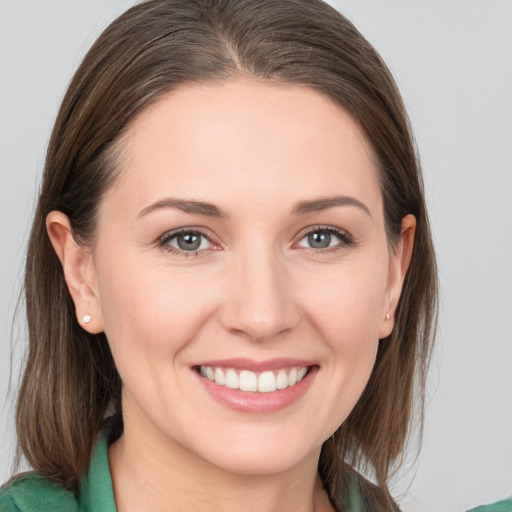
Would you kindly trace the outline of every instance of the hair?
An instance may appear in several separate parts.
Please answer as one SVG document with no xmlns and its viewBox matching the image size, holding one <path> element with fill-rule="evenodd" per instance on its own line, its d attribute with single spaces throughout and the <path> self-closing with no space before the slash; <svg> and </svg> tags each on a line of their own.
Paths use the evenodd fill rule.
<svg viewBox="0 0 512 512">
<path fill-rule="evenodd" d="M 104 333 L 91 335 L 79 326 L 60 264 L 46 232 L 45 218 L 54 209 L 68 215 L 76 243 L 90 245 L 94 240 L 99 202 L 118 177 L 123 134 L 141 111 L 172 90 L 182 85 L 243 78 L 309 87 L 331 98 L 357 120 L 375 153 L 379 165 L 386 231 L 390 245 L 400 234 L 402 218 L 412 213 L 417 221 L 414 248 L 391 335 L 380 342 L 375 366 L 364 392 L 348 418 L 322 448 L 318 469 L 333 503 L 341 509 L 348 498 L 343 487 L 353 468 L 369 473 L 380 489 L 359 480 L 367 503 L 375 503 L 373 510 L 395 510 L 387 484 L 401 461 L 416 410 L 421 432 L 426 377 L 435 331 L 437 312 L 437 279 L 436 264 L 424 199 L 420 165 L 406 112 L 394 80 L 378 53 L 344 16 L 320 0 L 148 0 L 134 6 L 112 23 L 95 42 L 76 72 L 64 97 L 49 143 L 41 191 L 28 246 L 25 280 L 25 295 L 29 334 L 29 351 L 17 405 L 18 447 L 36 471 L 69 489 L 75 489 L 88 468 L 96 437 L 108 415 L 118 434 L 122 431 L 121 382 Z"/>
</svg>

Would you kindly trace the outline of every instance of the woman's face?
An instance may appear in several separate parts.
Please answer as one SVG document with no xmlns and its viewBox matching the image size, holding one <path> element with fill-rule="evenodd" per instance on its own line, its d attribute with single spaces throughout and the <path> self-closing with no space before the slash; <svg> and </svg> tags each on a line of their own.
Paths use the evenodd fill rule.
<svg viewBox="0 0 512 512">
<path fill-rule="evenodd" d="M 230 471 L 242 473 L 267 473 L 285 470 L 318 453 L 322 444 L 349 415 L 369 379 L 380 339 L 390 334 L 393 320 L 385 319 L 397 302 L 403 276 L 401 246 L 390 250 L 385 234 L 382 202 L 376 163 L 362 133 L 351 117 L 327 98 L 307 88 L 250 81 L 231 82 L 186 86 L 165 96 L 138 116 L 123 139 L 120 178 L 101 201 L 97 231 L 86 275 L 96 306 L 88 330 L 105 330 L 123 383 L 123 404 L 126 432 L 139 433 Z"/>
</svg>

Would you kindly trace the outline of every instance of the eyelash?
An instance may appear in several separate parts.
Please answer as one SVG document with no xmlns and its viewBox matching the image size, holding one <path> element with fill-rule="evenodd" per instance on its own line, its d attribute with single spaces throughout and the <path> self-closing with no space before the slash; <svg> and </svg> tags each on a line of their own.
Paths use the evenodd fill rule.
<svg viewBox="0 0 512 512">
<path fill-rule="evenodd" d="M 158 241 L 158 246 L 162 248 L 168 252 L 179 256 L 190 257 L 196 257 L 200 256 L 203 251 L 187 251 L 181 250 L 170 245 L 169 246 L 169 242 L 174 239 L 183 234 L 198 234 L 207 239 L 211 243 L 212 243 L 209 236 L 207 232 L 206 232 L 200 228 L 180 228 L 180 229 L 164 234 Z"/>
<path fill-rule="evenodd" d="M 356 243 L 353 237 L 349 233 L 344 230 L 330 226 L 317 225 L 302 231 L 299 236 L 299 242 L 310 234 L 319 232 L 334 235 L 340 239 L 340 242 L 334 246 L 322 249 L 318 249 L 310 247 L 302 247 L 307 253 L 315 255 L 330 254 L 334 253 L 346 248 L 354 246 Z"/>
<path fill-rule="evenodd" d="M 341 242 L 332 247 L 320 249 L 309 247 L 302 247 L 307 253 L 316 255 L 336 252 L 344 248 L 354 246 L 356 243 L 352 236 L 344 230 L 330 226 L 326 226 L 318 225 L 301 232 L 299 242 L 309 235 L 316 232 L 328 233 L 339 238 Z M 157 240 L 158 247 L 163 249 L 172 254 L 185 257 L 200 257 L 206 250 L 199 250 L 189 251 L 181 250 L 170 245 L 170 241 L 183 234 L 193 234 L 200 235 L 205 238 L 212 244 L 208 233 L 200 228 L 180 228 L 179 230 L 173 231 L 165 234 Z"/>
</svg>

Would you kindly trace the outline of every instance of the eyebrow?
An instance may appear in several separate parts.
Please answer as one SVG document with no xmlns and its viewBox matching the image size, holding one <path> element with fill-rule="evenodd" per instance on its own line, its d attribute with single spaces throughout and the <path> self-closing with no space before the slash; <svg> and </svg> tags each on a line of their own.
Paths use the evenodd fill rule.
<svg viewBox="0 0 512 512">
<path fill-rule="evenodd" d="M 168 208 L 176 208 L 184 212 L 189 213 L 228 219 L 229 215 L 225 212 L 213 204 L 205 202 L 193 200 L 188 200 L 173 198 L 166 198 L 155 203 L 145 208 L 139 213 L 138 218 L 142 217 L 156 210 Z"/>
<path fill-rule="evenodd" d="M 292 215 L 302 215 L 314 212 L 328 209 L 339 206 L 351 206 L 356 207 L 362 210 L 371 217 L 371 214 L 369 208 L 359 200 L 350 196 L 331 196 L 333 197 L 328 197 L 309 200 L 299 202 L 292 210 Z"/>
<path fill-rule="evenodd" d="M 230 218 L 229 214 L 212 203 L 194 200 L 189 200 L 173 198 L 167 198 L 158 201 L 143 209 L 138 215 L 139 218 L 144 216 L 156 210 L 170 208 L 175 208 L 187 213 L 196 214 L 219 218 L 228 219 Z M 315 199 L 302 201 L 296 204 L 291 212 L 291 216 L 296 216 L 324 210 L 339 206 L 351 206 L 359 208 L 371 217 L 370 209 L 363 203 L 354 197 L 348 196 L 333 196 L 331 197 L 323 197 Z"/>
</svg>

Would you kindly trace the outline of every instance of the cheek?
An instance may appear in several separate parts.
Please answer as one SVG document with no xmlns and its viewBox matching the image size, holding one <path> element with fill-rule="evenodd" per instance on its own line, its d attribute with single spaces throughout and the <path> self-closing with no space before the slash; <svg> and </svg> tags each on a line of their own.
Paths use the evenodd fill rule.
<svg viewBox="0 0 512 512">
<path fill-rule="evenodd" d="M 387 278 L 387 268 L 384 263 L 379 266 L 372 265 L 371 260 L 367 266 L 345 265 L 335 270 L 329 269 L 323 275 L 317 274 L 315 281 L 315 286 L 308 285 L 308 294 L 303 296 L 304 303 L 309 303 L 307 309 L 317 327 L 328 334 L 328 339 L 335 340 L 347 346 L 348 351 L 353 344 L 358 345 L 361 338 L 378 339 L 378 330 L 382 320 L 382 313 L 385 301 Z M 299 288 L 306 289 L 305 283 Z"/>
<path fill-rule="evenodd" d="M 329 304 L 325 304 L 324 317 L 324 332 L 332 357 L 332 363 L 340 379 L 343 383 L 344 394 L 358 396 L 366 384 L 373 367 L 379 342 L 378 331 L 380 320 L 380 314 L 381 294 L 372 294 L 372 290 L 367 288 L 363 291 L 358 288 L 351 290 L 347 288 L 333 295 L 332 300 Z M 350 398 L 351 402 L 358 398 Z"/>
<path fill-rule="evenodd" d="M 382 321 L 382 315 L 387 283 L 387 268 L 384 263 L 380 266 L 369 266 L 355 268 L 348 265 L 321 279 L 319 275 L 315 287 L 310 287 L 309 302 L 312 307 L 308 308 L 310 321 L 321 334 L 326 347 L 325 369 L 331 391 L 330 396 L 333 400 L 329 407 L 331 411 L 337 410 L 338 414 L 332 421 L 331 428 L 336 429 L 346 418 L 358 400 L 366 385 L 373 369 L 379 344 L 379 327 Z"/>
<path fill-rule="evenodd" d="M 208 316 L 212 303 L 205 294 L 198 292 L 199 279 L 182 271 L 179 276 L 157 266 L 145 267 L 140 265 L 132 266 L 121 262 L 115 269 L 110 268 L 99 277 L 101 304 L 105 327 L 105 331 L 116 360 L 122 358 L 126 361 L 143 357 L 150 359 L 168 358 L 178 352 L 186 344 Z M 120 268 L 124 269 L 123 273 L 117 272 Z"/>
</svg>

